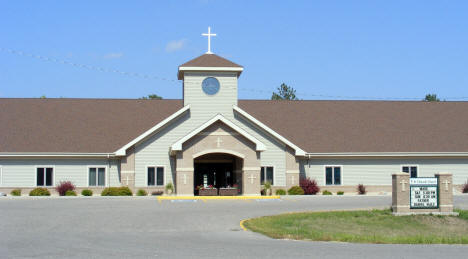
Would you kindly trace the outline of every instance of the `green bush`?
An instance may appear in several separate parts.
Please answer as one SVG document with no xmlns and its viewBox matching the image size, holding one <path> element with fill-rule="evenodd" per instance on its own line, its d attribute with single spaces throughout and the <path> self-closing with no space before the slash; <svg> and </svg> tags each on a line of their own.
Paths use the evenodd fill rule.
<svg viewBox="0 0 468 259">
<path fill-rule="evenodd" d="M 50 193 L 48 189 L 44 188 L 36 188 L 31 191 L 30 190 L 29 196 L 50 196 Z"/>
<path fill-rule="evenodd" d="M 275 192 L 276 195 L 286 195 L 286 191 L 283 189 L 277 189 Z"/>
<path fill-rule="evenodd" d="M 146 191 L 142 189 L 139 189 L 136 195 L 139 196 L 147 196 L 148 195 Z"/>
<path fill-rule="evenodd" d="M 322 193 L 322 195 L 332 195 L 332 193 L 330 191 L 326 190 L 325 189 Z"/>
<path fill-rule="evenodd" d="M 76 192 L 73 190 L 68 190 L 67 192 L 66 190 L 65 196 L 77 196 Z"/>
<path fill-rule="evenodd" d="M 101 193 L 101 196 L 131 196 L 133 195 L 131 190 L 127 187 L 107 187 L 109 188 L 105 188 Z"/>
<path fill-rule="evenodd" d="M 172 182 L 170 182 L 166 184 L 165 189 L 167 193 L 172 193 L 174 190 L 174 184 L 173 186 Z"/>
<path fill-rule="evenodd" d="M 299 186 L 295 186 L 291 187 L 288 191 L 288 194 L 291 195 L 302 195 L 304 194 L 304 190 Z"/>
<path fill-rule="evenodd" d="M 10 194 L 13 196 L 21 196 L 21 189 L 16 189 L 12 190 Z"/>
<path fill-rule="evenodd" d="M 337 195 L 343 195 L 345 193 L 343 191 L 339 191 L 338 190 Z"/>
<path fill-rule="evenodd" d="M 82 189 L 81 195 L 86 196 L 91 196 L 93 195 L 93 191 L 88 189 L 84 189 L 83 191 Z"/>
</svg>

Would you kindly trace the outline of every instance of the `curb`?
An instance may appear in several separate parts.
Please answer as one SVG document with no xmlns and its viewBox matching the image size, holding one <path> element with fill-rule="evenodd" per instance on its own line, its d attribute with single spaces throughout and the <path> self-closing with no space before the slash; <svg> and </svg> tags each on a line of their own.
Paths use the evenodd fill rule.
<svg viewBox="0 0 468 259">
<path fill-rule="evenodd" d="M 167 200 L 255 200 L 260 200 L 277 199 L 281 199 L 281 197 L 279 196 L 178 196 L 172 197 L 166 196 L 162 196 L 157 198 L 158 201 Z"/>
</svg>

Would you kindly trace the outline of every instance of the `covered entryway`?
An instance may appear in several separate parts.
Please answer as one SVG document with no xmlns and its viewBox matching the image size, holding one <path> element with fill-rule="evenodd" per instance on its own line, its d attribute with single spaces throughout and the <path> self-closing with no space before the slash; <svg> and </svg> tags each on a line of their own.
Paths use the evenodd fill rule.
<svg viewBox="0 0 468 259">
<path fill-rule="evenodd" d="M 230 189 L 236 189 L 236 195 L 241 193 L 242 177 L 241 171 L 242 167 L 242 159 L 230 154 L 220 153 L 212 153 L 203 155 L 194 159 L 194 195 L 200 195 L 199 189 L 208 188 L 213 188 L 217 190 L 217 195 L 234 195 L 234 190 Z"/>
<path fill-rule="evenodd" d="M 237 187 L 235 195 L 260 195 L 260 153 L 266 149 L 265 145 L 221 115 L 217 115 L 212 119 L 208 121 L 195 130 L 180 139 L 171 146 L 170 153 L 175 156 L 175 161 L 176 166 L 175 175 L 175 183 L 177 195 L 232 195 L 234 184 Z M 200 194 L 199 188 L 207 189 L 211 185 L 211 189 L 215 188 L 218 190 L 204 190 L 205 194 Z M 230 191 L 232 194 L 222 194 Z"/>
</svg>

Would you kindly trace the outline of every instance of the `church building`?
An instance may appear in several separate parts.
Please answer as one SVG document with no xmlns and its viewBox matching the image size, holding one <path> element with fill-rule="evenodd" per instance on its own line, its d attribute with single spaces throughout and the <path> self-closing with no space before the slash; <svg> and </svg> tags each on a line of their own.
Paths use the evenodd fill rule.
<svg viewBox="0 0 468 259">
<path fill-rule="evenodd" d="M 316 180 L 322 190 L 354 192 L 358 184 L 364 184 L 369 192 L 391 192 L 391 173 L 406 172 L 412 177 L 432 176 L 440 172 L 451 172 L 456 188 L 468 180 L 468 102 L 383 101 L 261 100 L 238 100 L 238 80 L 245 67 L 209 52 L 178 66 L 177 78 L 183 82 L 183 100 L 103 99 L 40 99 L 0 98 L 0 191 L 8 192 L 14 189 L 22 189 L 24 194 L 36 187 L 54 188 L 60 181 L 71 181 L 80 189 L 92 189 L 98 191 L 109 186 L 129 186 L 132 190 L 144 189 L 150 192 L 165 189 L 166 184 L 173 183 L 175 195 L 198 195 L 198 188 L 212 186 L 218 189 L 237 187 L 240 195 L 260 195 L 263 183 L 269 181 L 275 189 L 288 189 L 299 184 L 300 177 Z"/>
</svg>

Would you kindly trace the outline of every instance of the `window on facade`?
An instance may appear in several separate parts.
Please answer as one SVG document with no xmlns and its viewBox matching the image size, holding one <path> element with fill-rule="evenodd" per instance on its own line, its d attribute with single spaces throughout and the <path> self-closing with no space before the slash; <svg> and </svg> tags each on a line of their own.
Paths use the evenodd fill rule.
<svg viewBox="0 0 468 259">
<path fill-rule="evenodd" d="M 341 185 L 341 167 L 337 166 L 327 166 L 325 169 L 326 186 L 327 185 Z"/>
<path fill-rule="evenodd" d="M 89 170 L 89 178 L 88 176 L 89 182 L 89 186 L 105 186 L 105 168 L 103 167 L 90 167 Z"/>
<path fill-rule="evenodd" d="M 271 183 L 271 185 L 274 185 L 274 180 L 273 182 L 274 176 L 274 168 L 271 166 L 264 166 L 262 167 L 261 168 L 261 183 L 262 185 L 267 181 Z"/>
<path fill-rule="evenodd" d="M 49 167 L 38 167 L 36 170 L 36 185 L 39 186 L 52 186 L 53 184 L 53 168 Z"/>
<path fill-rule="evenodd" d="M 164 184 L 164 167 L 148 167 L 147 172 L 148 176 L 147 177 L 147 185 L 150 186 L 163 186 Z"/>
<path fill-rule="evenodd" d="M 417 166 L 402 166 L 402 172 L 409 173 L 410 173 L 410 177 L 412 178 L 416 178 L 418 174 L 418 170 Z"/>
</svg>

